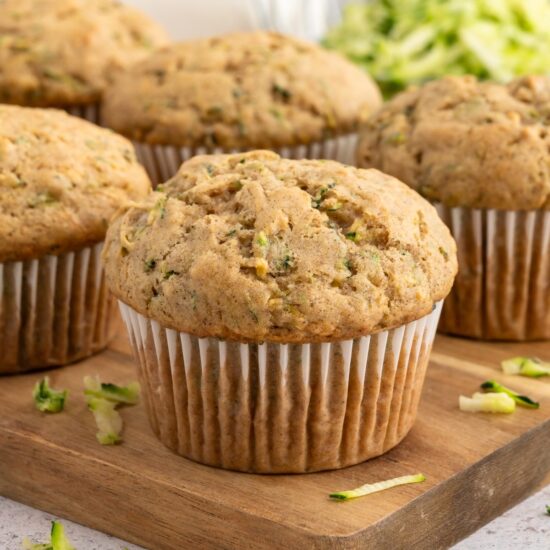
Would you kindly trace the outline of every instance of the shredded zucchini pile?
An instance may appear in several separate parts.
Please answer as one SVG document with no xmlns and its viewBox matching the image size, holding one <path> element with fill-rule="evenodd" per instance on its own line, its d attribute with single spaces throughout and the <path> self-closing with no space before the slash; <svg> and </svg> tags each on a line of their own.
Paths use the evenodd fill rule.
<svg viewBox="0 0 550 550">
<path fill-rule="evenodd" d="M 323 45 L 339 51 L 361 66 L 377 80 L 387 97 L 411 84 L 420 83 L 449 74 L 473 74 L 480 78 L 505 82 L 518 75 L 550 73 L 550 2 L 546 0 L 374 0 L 367 2 L 358 2 L 348 5 L 344 11 L 342 22 L 327 33 Z"/>
</svg>

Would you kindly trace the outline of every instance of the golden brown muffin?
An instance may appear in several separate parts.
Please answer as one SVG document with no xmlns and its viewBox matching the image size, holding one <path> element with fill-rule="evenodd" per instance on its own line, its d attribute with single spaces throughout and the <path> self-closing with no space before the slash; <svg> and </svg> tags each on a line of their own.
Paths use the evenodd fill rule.
<svg viewBox="0 0 550 550">
<path fill-rule="evenodd" d="M 357 160 L 359 166 L 377 168 L 397 177 L 418 191 L 426 198 L 449 206 L 509 210 L 550 209 L 550 77 L 524 77 L 506 85 L 478 81 L 472 76 L 461 77 L 448 77 L 401 93 L 370 118 L 358 145 Z"/>
<path fill-rule="evenodd" d="M 36 106 L 63 106 L 93 103 L 99 101 L 104 88 L 112 79 L 116 72 L 150 54 L 155 48 L 168 42 L 166 34 L 160 27 L 138 11 L 113 0 L 3 0 L 0 4 L 0 102 Z"/>
<path fill-rule="evenodd" d="M 199 156 L 183 164 L 177 175 L 139 204 L 127 207 L 112 223 L 105 242 L 104 259 L 108 284 L 117 297 L 140 313 L 169 327 L 195 335 L 243 341 L 312 342 L 348 339 L 395 327 L 427 315 L 449 292 L 457 267 L 454 241 L 432 206 L 402 183 L 375 170 L 361 170 L 331 161 L 281 159 L 276 153 L 257 151 L 246 154 Z"/>
<path fill-rule="evenodd" d="M 150 188 L 150 183 L 142 167 L 137 163 L 132 145 L 123 137 L 60 111 L 0 105 L 0 262 L 24 260 L 78 249 L 103 240 L 109 220 L 115 211 L 128 201 L 144 197 Z"/>
<path fill-rule="evenodd" d="M 274 33 L 248 32 L 182 43 L 163 49 L 123 74 L 108 89 L 105 96 L 104 123 L 134 140 L 152 144 L 231 149 L 238 148 L 278 147 L 314 142 L 336 135 L 354 132 L 363 113 L 374 111 L 381 103 L 381 95 L 373 81 L 361 70 L 343 58 L 318 46 Z"/>
</svg>

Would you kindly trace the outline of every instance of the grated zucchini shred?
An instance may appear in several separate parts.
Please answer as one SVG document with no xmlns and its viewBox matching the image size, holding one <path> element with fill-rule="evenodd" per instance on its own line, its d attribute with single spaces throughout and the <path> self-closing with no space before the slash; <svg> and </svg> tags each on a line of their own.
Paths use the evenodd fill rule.
<svg viewBox="0 0 550 550">
<path fill-rule="evenodd" d="M 521 356 L 505 360 L 501 362 L 501 366 L 504 373 L 510 375 L 518 375 L 535 378 L 550 376 L 550 363 L 541 361 L 541 360 L 535 357 L 521 357 Z"/>
<path fill-rule="evenodd" d="M 459 407 L 461 411 L 468 412 L 484 412 L 508 414 L 514 412 L 516 407 L 515 401 L 510 396 L 505 393 L 474 393 L 472 397 L 460 396 L 459 399 Z"/>
<path fill-rule="evenodd" d="M 370 484 L 366 484 L 355 489 L 351 490 L 337 492 L 329 494 L 329 498 L 336 500 L 350 500 L 388 489 L 398 486 L 403 485 L 423 482 L 426 478 L 422 473 L 404 476 L 391 479 Z"/>
</svg>

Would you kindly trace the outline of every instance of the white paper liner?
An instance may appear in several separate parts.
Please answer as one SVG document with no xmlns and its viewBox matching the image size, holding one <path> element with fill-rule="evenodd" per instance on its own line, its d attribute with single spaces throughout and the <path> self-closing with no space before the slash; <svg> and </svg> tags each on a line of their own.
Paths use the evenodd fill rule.
<svg viewBox="0 0 550 550">
<path fill-rule="evenodd" d="M 100 106 L 99 102 L 94 104 L 80 105 L 66 106 L 62 109 L 66 111 L 70 114 L 89 121 L 95 124 L 100 125 Z"/>
<path fill-rule="evenodd" d="M 0 263 L 0 374 L 23 372 L 37 368 L 69 363 L 93 354 L 106 346 L 112 334 L 110 323 L 115 302 L 105 286 L 101 258 L 102 242 L 93 246 L 56 256 L 49 255 L 41 258 L 25 261 Z"/>
<path fill-rule="evenodd" d="M 165 182 L 175 174 L 183 162 L 196 155 L 211 154 L 234 153 L 242 152 L 245 150 L 201 147 L 196 148 L 159 145 L 150 145 L 145 143 L 134 141 L 138 160 L 144 165 L 154 185 Z M 352 133 L 325 140 L 304 145 L 276 148 L 271 149 L 284 158 L 299 159 L 326 159 L 335 160 L 347 164 L 353 164 L 357 139 L 357 133 Z"/>
<path fill-rule="evenodd" d="M 482 339 L 527 340 L 550 339 L 550 211 L 539 210 L 527 211 L 507 211 L 474 209 L 436 205 L 439 215 L 449 227 L 457 243 L 459 271 L 450 295 L 446 298 L 439 330 L 443 332 Z"/>
<path fill-rule="evenodd" d="M 441 309 L 440 301 L 431 314 L 401 327 L 366 337 L 334 343 L 304 344 L 243 344 L 210 338 L 200 338 L 163 327 L 119 301 L 137 361 L 147 410 L 153 430 L 163 443 L 178 454 L 199 462 L 228 469 L 262 473 L 296 473 L 341 468 L 380 455 L 393 447 L 405 437 L 414 422 L 429 356 Z"/>
</svg>

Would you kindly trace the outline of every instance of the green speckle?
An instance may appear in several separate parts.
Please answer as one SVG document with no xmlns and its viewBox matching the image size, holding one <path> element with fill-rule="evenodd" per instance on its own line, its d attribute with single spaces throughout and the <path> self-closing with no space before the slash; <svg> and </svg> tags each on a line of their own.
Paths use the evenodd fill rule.
<svg viewBox="0 0 550 550">
<path fill-rule="evenodd" d="M 353 232 L 349 232 L 345 234 L 346 239 L 353 241 L 355 241 L 357 237 L 357 234 L 354 230 Z"/>
<path fill-rule="evenodd" d="M 326 211 L 331 212 L 336 211 L 342 208 L 343 204 L 340 202 L 335 202 L 335 203 L 331 205 L 332 206 L 326 208 Z"/>
<path fill-rule="evenodd" d="M 277 260 L 275 264 L 275 268 L 276 272 L 285 272 L 293 268 L 295 264 L 295 259 L 293 254 L 288 250 L 282 257 Z"/>
<path fill-rule="evenodd" d="M 261 247 L 267 247 L 268 243 L 268 239 L 265 233 L 266 232 L 260 231 L 257 236 L 256 240 L 257 244 Z"/>
<path fill-rule="evenodd" d="M 166 280 L 170 279 L 171 277 L 175 275 L 179 275 L 179 272 L 177 272 L 173 270 L 169 270 L 164 273 L 163 279 Z"/>
<path fill-rule="evenodd" d="M 394 132 L 387 137 L 385 141 L 387 143 L 395 145 L 399 145 L 405 143 L 406 141 L 406 135 L 402 132 Z"/>
<path fill-rule="evenodd" d="M 129 149 L 124 149 L 122 152 L 123 157 L 128 163 L 132 163 L 136 161 L 135 156 L 133 152 Z"/>
<path fill-rule="evenodd" d="M 320 208 L 322 202 L 324 201 L 329 190 L 334 188 L 336 184 L 332 183 L 328 185 L 320 188 L 316 196 L 312 198 L 312 207 L 318 209 Z"/>
<path fill-rule="evenodd" d="M 271 115 L 277 119 L 279 121 L 284 121 L 285 118 L 284 115 L 279 109 L 275 108 L 271 108 L 270 111 Z"/>
<path fill-rule="evenodd" d="M 231 182 L 228 187 L 230 191 L 238 191 L 243 188 L 243 184 L 240 180 L 236 180 L 238 181 Z"/>
<path fill-rule="evenodd" d="M 64 76 L 60 73 L 54 70 L 49 68 L 45 68 L 43 71 L 43 75 L 49 79 L 61 81 L 63 77 Z"/>
<path fill-rule="evenodd" d="M 58 199 L 48 192 L 43 192 L 36 194 L 33 198 L 28 201 L 28 206 L 31 208 L 36 208 L 42 206 L 48 206 L 57 203 Z"/>
<path fill-rule="evenodd" d="M 259 320 L 258 317 L 256 313 L 253 309 L 249 308 L 248 309 L 248 310 L 252 317 L 255 322 L 258 323 Z"/>
<path fill-rule="evenodd" d="M 439 249 L 438 249 L 440 253 L 444 258 L 446 260 L 450 259 L 449 258 L 449 256 L 447 252 L 443 247 L 439 247 Z"/>
<path fill-rule="evenodd" d="M 280 84 L 275 83 L 272 87 L 272 93 L 277 96 L 278 96 L 285 101 L 289 101 L 292 96 L 291 92 L 287 89 L 279 85 Z"/>
<path fill-rule="evenodd" d="M 228 232 L 227 232 L 225 236 L 228 237 L 232 237 L 236 235 L 237 231 L 236 229 L 233 229 Z"/>
<path fill-rule="evenodd" d="M 247 129 L 245 123 L 239 118 L 237 121 L 238 130 L 239 134 L 241 137 L 247 135 Z"/>
<path fill-rule="evenodd" d="M 208 163 L 204 165 L 204 166 L 209 176 L 213 176 L 216 172 L 215 166 L 209 163 Z"/>
<path fill-rule="evenodd" d="M 155 259 L 150 259 L 145 261 L 145 271 L 148 272 L 152 271 L 156 267 L 157 263 Z"/>
<path fill-rule="evenodd" d="M 59 82 L 62 84 L 67 85 L 73 88 L 81 87 L 82 83 L 78 79 L 71 75 L 61 73 L 53 69 L 49 68 L 45 68 L 42 72 L 43 76 L 51 80 Z"/>
<path fill-rule="evenodd" d="M 166 212 L 166 208 L 167 196 L 161 196 L 155 203 L 149 212 L 147 223 L 149 225 L 153 223 L 159 219 L 164 219 Z"/>
<path fill-rule="evenodd" d="M 214 105 L 214 106 L 209 107 L 207 111 L 207 115 L 209 118 L 213 118 L 218 119 L 223 115 L 223 109 L 222 107 L 218 105 Z"/>
<path fill-rule="evenodd" d="M 346 258 L 343 262 L 344 267 L 349 271 L 351 272 L 352 271 L 351 260 L 347 259 Z"/>
<path fill-rule="evenodd" d="M 371 252 L 370 255 L 370 259 L 375 263 L 379 263 L 380 261 L 380 255 L 376 252 Z"/>
<path fill-rule="evenodd" d="M 139 38 L 139 44 L 145 48 L 148 49 L 153 49 L 154 45 L 152 41 L 148 36 L 142 35 Z"/>
<path fill-rule="evenodd" d="M 16 39 L 11 43 L 10 48 L 13 52 L 26 52 L 30 50 L 31 49 L 31 45 L 27 40 L 23 39 Z M 0 4 L 2 3 L 1 1 Z"/>
<path fill-rule="evenodd" d="M 98 148 L 98 142 L 93 140 L 88 139 L 84 142 L 87 147 L 92 150 L 97 150 Z"/>
</svg>

